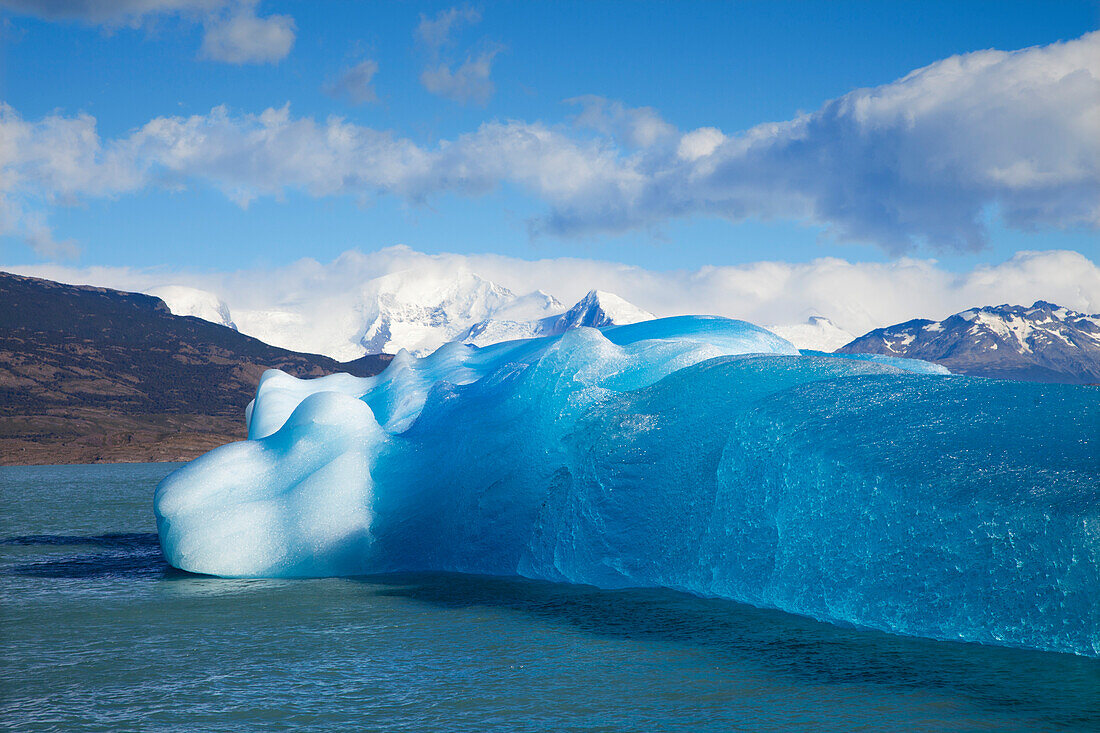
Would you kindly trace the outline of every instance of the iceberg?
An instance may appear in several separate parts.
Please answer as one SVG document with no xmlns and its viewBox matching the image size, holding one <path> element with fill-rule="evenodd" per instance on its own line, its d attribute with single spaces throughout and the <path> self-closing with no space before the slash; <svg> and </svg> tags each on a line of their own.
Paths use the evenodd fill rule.
<svg viewBox="0 0 1100 733">
<path fill-rule="evenodd" d="M 230 577 L 294 577 L 427 570 L 518 576 L 607 587 L 661 586 L 894 633 L 1100 655 L 1100 392 L 1094 388 L 965 378 L 917 360 L 851 358 L 805 352 L 762 328 L 741 321 L 693 315 L 478 347 L 452 342 L 423 358 L 401 352 L 383 374 L 363 379 L 340 374 L 304 381 L 274 370 L 266 373 L 247 412 L 248 440 L 219 447 L 166 477 L 157 488 L 154 505 L 162 548 L 169 563 L 184 570 Z"/>
</svg>

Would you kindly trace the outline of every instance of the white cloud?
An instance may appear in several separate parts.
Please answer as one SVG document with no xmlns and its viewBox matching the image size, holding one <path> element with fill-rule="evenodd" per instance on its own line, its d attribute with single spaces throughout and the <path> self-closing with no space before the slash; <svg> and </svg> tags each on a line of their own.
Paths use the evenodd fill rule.
<svg viewBox="0 0 1100 733">
<path fill-rule="evenodd" d="M 481 21 L 480 11 L 468 6 L 463 7 L 454 7 L 439 12 L 434 16 L 430 17 L 422 13 L 415 34 L 418 41 L 434 51 L 450 43 L 452 34 L 464 25 L 473 25 Z"/>
<path fill-rule="evenodd" d="M 36 193 L 50 201 L 71 200 L 83 195 L 106 196 L 138 187 L 142 178 L 133 155 L 121 145 L 113 143 L 104 148 L 97 133 L 95 117 L 82 113 L 70 118 L 53 114 L 34 122 L 24 121 L 13 108 L 0 101 L 0 193 L 11 194 Z"/>
<path fill-rule="evenodd" d="M 19 202 L 0 194 L 0 233 L 17 234 L 38 256 L 52 260 L 74 260 L 80 253 L 80 246 L 71 239 L 57 240 L 41 213 L 37 211 L 25 211 Z"/>
<path fill-rule="evenodd" d="M 328 92 L 337 96 L 345 96 L 356 104 L 364 104 L 377 102 L 377 95 L 373 85 L 373 80 L 379 69 L 378 63 L 371 59 L 366 59 L 345 70 L 339 81 L 329 87 Z"/>
<path fill-rule="evenodd" d="M 657 272 L 613 263 L 566 258 L 542 260 L 534 263 L 487 255 L 466 258 L 467 267 L 520 293 L 540 287 L 565 301 L 574 301 L 594 286 L 613 292 L 660 316 L 707 313 L 739 318 L 758 323 L 798 323 L 813 315 L 824 315 L 845 330 L 860 334 L 875 328 L 919 317 L 940 318 L 976 305 L 1011 303 L 1029 304 L 1042 298 L 1083 312 L 1100 313 L 1100 267 L 1080 253 L 1067 251 L 1021 252 L 1001 264 L 980 266 L 964 274 L 943 270 L 934 260 L 905 258 L 885 263 L 851 262 L 835 258 L 822 258 L 806 263 L 767 261 L 736 266 L 706 267 L 692 271 Z"/>
<path fill-rule="evenodd" d="M 463 104 L 469 103 L 486 104 L 496 89 L 490 78 L 492 61 L 500 51 L 500 47 L 493 47 L 482 52 L 475 56 L 469 56 L 461 65 L 454 67 L 447 63 L 441 63 L 427 67 L 421 72 L 420 81 L 427 91 Z"/>
<path fill-rule="evenodd" d="M 782 123 L 765 124 L 728 137 L 715 127 L 684 134 L 672 155 L 662 136 L 621 162 L 645 178 L 625 196 L 623 187 L 613 187 L 606 195 L 560 203 L 546 221 L 558 233 L 619 230 L 692 214 L 710 214 L 737 221 L 750 216 L 797 219 L 824 226 L 842 240 L 873 242 L 897 254 L 925 244 L 937 249 L 974 250 L 985 244 L 983 217 L 994 206 L 1009 224 L 1018 228 L 1100 226 L 1100 31 L 1073 41 L 1011 52 L 985 51 L 947 58 L 881 87 L 857 90 L 824 104 L 819 110 Z"/>
<path fill-rule="evenodd" d="M 32 250 L 41 256 L 53 260 L 71 260 L 78 257 L 81 250 L 76 241 L 71 239 L 59 240 L 55 239 L 52 230 L 45 226 L 32 226 L 27 227 L 25 238 Z"/>
<path fill-rule="evenodd" d="M 125 25 L 137 27 L 149 16 L 173 13 L 203 13 L 212 12 L 222 7 L 229 0 L 0 0 L 0 7 L 22 14 L 30 15 L 52 21 L 65 20 L 114 27 Z"/>
<path fill-rule="evenodd" d="M 421 84 L 431 93 L 463 104 L 472 103 L 485 105 L 496 89 L 490 77 L 494 59 L 504 48 L 497 44 L 483 44 L 483 48 L 476 53 L 469 51 L 461 65 L 450 58 L 446 49 L 453 44 L 452 35 L 463 26 L 476 24 L 482 19 L 479 11 L 468 6 L 445 9 L 431 17 L 421 14 L 415 33 L 416 40 L 427 51 L 428 59 L 420 75 Z"/>
<path fill-rule="evenodd" d="M 664 121 L 656 110 L 650 107 L 628 108 L 620 102 L 593 95 L 587 95 L 565 100 L 569 104 L 580 106 L 581 112 L 573 118 L 574 124 L 580 127 L 596 130 L 628 149 L 664 147 L 664 143 L 674 140 L 677 135 L 675 127 Z"/>
<path fill-rule="evenodd" d="M 984 51 L 941 61 L 882 87 L 855 91 L 795 119 L 728 135 L 714 127 L 680 132 L 649 108 L 633 109 L 595 97 L 580 98 L 581 111 L 570 126 L 513 120 L 485 123 L 472 132 L 428 145 L 334 117 L 323 121 L 292 116 L 288 107 L 238 115 L 221 106 L 202 116 L 157 118 L 121 138 L 101 140 L 90 115 L 53 115 L 27 122 L 8 106 L 0 106 L 0 193 L 29 211 L 79 201 L 82 197 L 115 196 L 153 184 L 214 186 L 239 203 L 296 189 L 314 196 L 391 194 L 417 203 L 443 191 L 474 197 L 502 184 L 514 185 L 546 204 L 546 213 L 530 223 L 533 231 L 560 234 L 618 233 L 679 217 L 710 215 L 736 221 L 749 217 L 797 219 L 825 227 L 841 239 L 872 242 L 897 255 L 919 247 L 970 250 L 984 243 L 983 217 L 994 206 L 1010 227 L 1100 227 L 1100 35 L 1098 31 L 1075 41 L 1014 52 Z"/>
<path fill-rule="evenodd" d="M 76 21 L 112 29 L 124 26 L 138 28 L 157 16 L 174 15 L 193 22 L 201 22 L 204 26 L 204 36 L 200 54 L 203 58 L 235 64 L 254 63 L 273 63 L 287 56 L 295 39 L 295 25 L 292 17 L 284 15 L 258 16 L 255 10 L 259 0 L 0 0 L 0 8 L 53 21 Z"/>
<path fill-rule="evenodd" d="M 726 139 L 725 135 L 715 127 L 703 127 L 684 134 L 680 139 L 677 150 L 677 155 L 682 159 L 689 161 L 694 161 L 712 154 Z"/>
<path fill-rule="evenodd" d="M 825 315 L 841 328 L 855 334 L 915 318 L 939 319 L 974 306 L 1006 303 L 1027 305 L 1044 299 L 1086 313 L 1100 313 L 1100 266 L 1080 253 L 1068 251 L 1020 252 L 1007 261 L 956 274 L 939 267 L 934 260 L 903 259 L 886 263 L 864 263 L 825 257 L 808 263 L 768 261 L 737 266 L 707 267 L 692 271 L 656 271 L 604 261 L 569 258 L 530 261 L 498 255 L 423 254 L 405 247 L 391 247 L 373 252 L 349 251 L 327 264 L 307 258 L 280 268 L 219 273 L 96 267 L 78 268 L 50 265 L 4 267 L 0 269 L 67 282 L 141 291 L 167 285 L 183 285 L 217 293 L 234 314 L 252 312 L 292 314 L 304 331 L 354 328 L 363 315 L 355 313 L 356 295 L 367 281 L 387 274 L 410 270 L 437 276 L 470 271 L 521 294 L 541 289 L 570 304 L 594 288 L 610 291 L 659 316 L 683 314 L 717 314 L 763 324 L 801 323 L 810 315 Z"/>
<path fill-rule="evenodd" d="M 277 195 L 290 188 L 315 195 L 390 193 L 417 200 L 444 190 L 474 195 L 509 180 L 549 198 L 569 200 L 586 190 L 606 189 L 606 179 L 622 177 L 612 151 L 605 151 L 596 143 L 575 143 L 562 133 L 536 123 L 490 123 L 469 134 L 428 149 L 395 135 L 331 118 L 321 124 L 310 118 L 292 118 L 288 107 L 267 110 L 258 115 L 235 116 L 222 106 L 205 115 L 156 118 L 123 138 L 104 141 L 97 135 L 93 117 L 50 115 L 38 121 L 25 121 L 9 106 L 0 106 L 0 125 L 5 143 L 0 148 L 0 193 L 55 205 L 84 197 L 112 196 L 163 180 L 175 186 L 188 182 L 210 183 L 241 204 L 263 195 Z"/>
<path fill-rule="evenodd" d="M 72 258 L 79 253 L 78 244 L 70 239 L 56 239 L 47 221 L 46 212 L 51 205 L 77 202 L 87 196 L 109 196 L 136 188 L 142 181 L 131 157 L 115 150 L 105 151 L 100 145 L 94 118 L 81 114 L 74 117 L 50 116 L 36 122 L 26 122 L 9 106 L 0 101 L 0 235 L 19 237 L 41 257 Z"/>
<path fill-rule="evenodd" d="M 289 54 L 295 39 L 295 24 L 291 16 L 283 15 L 257 16 L 255 11 L 256 1 L 243 0 L 230 8 L 226 13 L 210 16 L 207 21 L 200 55 L 205 58 L 235 64 L 258 63 L 274 63 L 284 58 Z"/>
</svg>

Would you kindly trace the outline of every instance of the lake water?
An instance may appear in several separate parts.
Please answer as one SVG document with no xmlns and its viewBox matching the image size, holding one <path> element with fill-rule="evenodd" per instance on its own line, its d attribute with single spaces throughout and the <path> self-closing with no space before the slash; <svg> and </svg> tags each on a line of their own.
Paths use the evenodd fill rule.
<svg viewBox="0 0 1100 733">
<path fill-rule="evenodd" d="M 266 730 L 505 731 L 1100 730 L 1100 660 L 1057 654 L 915 639 L 829 625 L 782 613 L 659 590 L 614 591 L 511 579 L 431 574 L 303 581 L 223 580 L 171 570 L 160 556 L 150 502 L 155 484 L 174 466 L 151 464 L 0 468 L 0 587 L 3 657 L 0 667 L 0 728 L 24 730 Z"/>
</svg>

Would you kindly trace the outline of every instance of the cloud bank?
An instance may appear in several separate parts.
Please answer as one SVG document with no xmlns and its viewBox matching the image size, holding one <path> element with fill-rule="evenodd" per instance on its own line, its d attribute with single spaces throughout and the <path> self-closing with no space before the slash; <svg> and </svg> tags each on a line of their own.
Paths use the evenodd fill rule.
<svg viewBox="0 0 1100 733">
<path fill-rule="evenodd" d="M 977 250 L 986 242 L 983 220 L 994 207 L 1009 226 L 1022 229 L 1100 227 L 1100 31 L 1072 41 L 1010 52 L 982 51 L 944 59 L 884 86 L 854 91 L 795 119 L 729 134 L 714 126 L 680 131 L 650 108 L 634 109 L 593 96 L 570 100 L 578 112 L 569 124 L 518 121 L 488 121 L 469 133 L 427 144 L 334 117 L 323 121 L 293 115 L 288 106 L 242 115 L 220 106 L 201 116 L 156 118 L 121 138 L 101 139 L 92 116 L 56 114 L 26 121 L 11 106 L 0 106 L 0 185 L 7 233 L 27 237 L 49 208 L 94 197 L 117 196 L 149 186 L 211 185 L 241 204 L 294 189 L 315 196 L 394 195 L 417 204 L 443 192 L 475 197 L 502 185 L 513 186 L 544 203 L 546 212 L 530 222 L 531 231 L 564 235 L 613 234 L 689 216 L 717 216 L 736 222 L 749 217 L 794 219 L 824 227 L 840 240 L 871 242 L 898 256 L 921 247 L 951 251 Z M 419 33 L 438 42 L 459 21 L 438 17 Z"/>
<path fill-rule="evenodd" d="M 356 323 L 357 296 L 369 280 L 392 273 L 415 271 L 426 280 L 445 279 L 470 271 L 520 294 L 540 289 L 570 304 L 595 288 L 613 292 L 656 315 L 715 314 L 763 324 L 797 324 L 812 315 L 825 315 L 841 328 L 858 335 L 872 329 L 920 317 L 938 319 L 974 306 L 1008 303 L 1029 305 L 1040 298 L 1086 313 L 1100 313 L 1100 266 L 1081 254 L 1069 251 L 1021 252 L 1005 262 L 955 274 L 940 267 L 934 260 L 903 258 L 887 263 L 862 263 L 827 257 L 802 264 L 772 261 L 685 271 L 660 272 L 611 262 L 571 258 L 557 258 L 532 261 L 497 255 L 424 254 L 399 245 L 369 253 L 353 250 L 326 264 L 307 258 L 280 268 L 216 273 L 100 267 L 77 268 L 54 265 L 1 267 L 8 271 L 67 282 L 142 291 L 174 284 L 212 291 L 228 304 L 235 318 L 247 312 L 286 313 L 305 324 Z"/>
</svg>

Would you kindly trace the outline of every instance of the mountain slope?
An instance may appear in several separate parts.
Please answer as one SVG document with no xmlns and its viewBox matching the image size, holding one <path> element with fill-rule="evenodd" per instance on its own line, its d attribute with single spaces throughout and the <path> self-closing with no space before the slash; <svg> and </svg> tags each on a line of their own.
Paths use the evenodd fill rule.
<svg viewBox="0 0 1100 733">
<path fill-rule="evenodd" d="M 584 326 L 599 328 L 616 325 L 623 325 L 653 319 L 654 315 L 643 310 L 614 294 L 596 290 L 592 290 L 574 306 L 564 313 L 533 320 L 524 321 L 491 319 L 474 324 L 455 340 L 480 346 L 485 346 L 502 341 L 558 335 L 570 329 Z"/>
<path fill-rule="evenodd" d="M 162 287 L 148 292 L 164 299 L 175 315 L 192 315 L 235 328 L 266 343 L 287 349 L 320 353 L 343 362 L 373 353 L 398 353 L 402 348 L 419 357 L 428 354 L 443 344 L 457 340 L 482 346 L 502 341 L 555 334 L 582 325 L 598 327 L 627 324 L 654 317 L 610 292 L 592 291 L 571 308 L 540 289 L 522 295 L 465 269 L 445 270 L 434 266 L 392 272 L 357 283 L 335 292 L 292 290 L 280 291 L 276 300 L 263 310 L 233 304 L 230 312 L 231 295 L 177 286 Z"/>
<path fill-rule="evenodd" d="M 1041 300 L 1030 307 L 1005 305 L 976 308 L 961 312 L 941 321 L 915 320 L 871 331 L 837 350 L 841 353 L 872 353 L 927 360 L 942 364 L 955 373 L 1030 381 L 1087 384 L 1100 382 L 1100 315 L 1085 315 Z"/>
<path fill-rule="evenodd" d="M 654 315 L 637 307 L 615 294 L 597 290 L 592 290 L 568 311 L 557 319 L 552 330 L 552 334 L 560 334 L 572 328 L 584 326 L 598 328 L 615 325 L 624 325 L 653 319 Z"/>
<path fill-rule="evenodd" d="M 242 411 L 251 399 L 260 376 L 267 368 L 278 368 L 298 376 L 316 376 L 345 370 L 363 377 L 380 371 L 390 358 L 382 354 L 345 365 L 323 356 L 284 350 L 199 318 L 174 316 L 162 300 L 148 295 L 78 286 L 0 273 L 0 463 L 79 462 L 124 458 L 131 460 L 166 460 L 192 457 L 215 445 L 239 438 Z"/>
<path fill-rule="evenodd" d="M 163 300 L 173 315 L 197 317 L 210 322 L 237 330 L 228 307 L 220 298 L 208 291 L 184 286 L 168 285 L 148 290 L 144 293 Z"/>
<path fill-rule="evenodd" d="M 768 330 L 786 339 L 799 348 L 827 352 L 831 352 L 853 341 L 853 334 L 837 326 L 828 318 L 821 316 L 810 316 L 805 322 L 797 324 L 767 326 Z"/>
<path fill-rule="evenodd" d="M 504 287 L 465 270 L 412 269 L 388 274 L 368 280 L 347 291 L 333 294 L 287 292 L 275 309 L 255 310 L 233 307 L 233 319 L 240 331 L 285 348 L 313 351 L 341 360 L 347 360 L 374 353 L 395 353 L 404 348 L 415 355 L 425 355 L 468 330 L 474 324 L 491 319 L 515 321 L 533 320 L 560 313 L 565 307 L 551 296 L 540 291 L 519 295 Z"/>
</svg>

